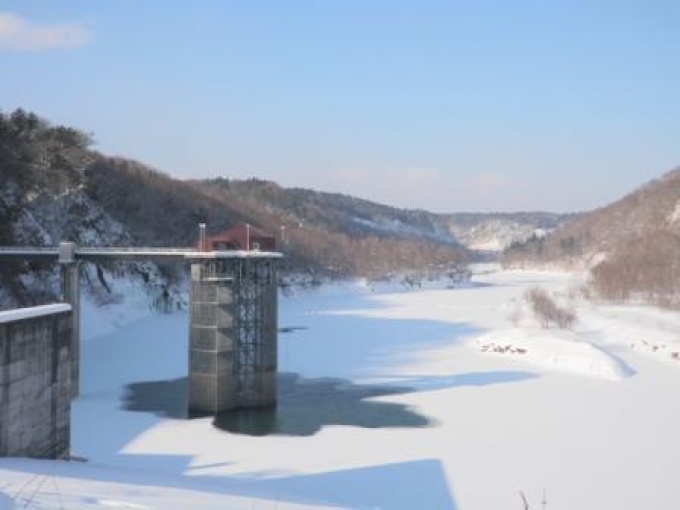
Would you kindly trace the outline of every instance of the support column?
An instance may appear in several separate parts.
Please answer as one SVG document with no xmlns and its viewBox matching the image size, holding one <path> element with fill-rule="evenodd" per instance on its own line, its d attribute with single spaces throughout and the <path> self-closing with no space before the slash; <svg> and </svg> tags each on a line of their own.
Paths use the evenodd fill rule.
<svg viewBox="0 0 680 510">
<path fill-rule="evenodd" d="M 194 411 L 212 413 L 243 407 L 260 407 L 276 405 L 277 345 L 277 290 L 274 260 L 243 258 L 208 259 L 191 265 L 190 370 L 189 408 Z"/>
<path fill-rule="evenodd" d="M 213 259 L 191 264 L 191 300 L 189 352 L 189 411 L 213 413 L 238 407 L 236 382 L 234 378 L 234 354 L 236 330 L 235 308 L 233 287 L 234 283 L 233 271 L 222 261 Z"/>
<path fill-rule="evenodd" d="M 63 301 L 69 303 L 72 307 L 72 363 L 72 385 L 73 391 L 72 398 L 79 396 L 80 352 L 80 274 L 78 261 L 75 258 L 76 244 L 69 242 L 62 242 L 59 246 L 59 261 L 61 273 L 61 295 Z"/>
</svg>

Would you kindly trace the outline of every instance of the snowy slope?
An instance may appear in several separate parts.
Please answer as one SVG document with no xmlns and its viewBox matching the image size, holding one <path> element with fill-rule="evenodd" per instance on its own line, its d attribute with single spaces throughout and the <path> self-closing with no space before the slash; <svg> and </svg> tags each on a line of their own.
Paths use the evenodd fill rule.
<svg viewBox="0 0 680 510">
<path fill-rule="evenodd" d="M 496 252 L 502 251 L 513 243 L 525 241 L 533 236 L 543 236 L 553 231 L 573 218 L 575 215 L 563 215 L 540 212 L 531 213 L 490 213 L 486 214 L 464 213 L 445 215 L 448 229 L 463 245 L 473 250 Z"/>
</svg>

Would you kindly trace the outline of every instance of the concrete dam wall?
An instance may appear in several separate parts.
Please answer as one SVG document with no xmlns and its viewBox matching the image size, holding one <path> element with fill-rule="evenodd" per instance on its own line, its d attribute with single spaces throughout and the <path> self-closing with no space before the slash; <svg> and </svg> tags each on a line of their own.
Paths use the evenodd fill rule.
<svg viewBox="0 0 680 510">
<path fill-rule="evenodd" d="M 58 458 L 68 455 L 70 446 L 70 410 L 72 398 L 76 391 L 77 358 L 74 354 L 72 307 L 66 303 L 0 312 L 0 456 L 15 456 L 45 458 Z"/>
</svg>

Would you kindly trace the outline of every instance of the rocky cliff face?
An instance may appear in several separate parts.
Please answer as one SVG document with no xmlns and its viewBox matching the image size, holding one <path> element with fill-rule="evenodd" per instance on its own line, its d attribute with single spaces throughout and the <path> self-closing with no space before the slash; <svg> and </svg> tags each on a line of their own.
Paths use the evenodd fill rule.
<svg viewBox="0 0 680 510">
<path fill-rule="evenodd" d="M 134 244 L 132 237 L 122 224 L 114 219 L 79 188 L 68 190 L 54 196 L 47 190 L 35 190 L 25 193 L 16 185 L 8 183 L 0 191 L 0 208 L 6 218 L 12 218 L 5 235 L 7 245 L 20 246 L 56 246 L 62 241 L 71 241 L 83 246 L 129 246 Z M 153 306 L 165 289 L 170 289 L 176 302 L 182 301 L 177 285 L 182 281 L 181 268 L 161 268 L 150 262 L 127 262 L 123 263 L 95 265 L 86 264 L 81 267 L 83 290 L 89 298 L 100 304 L 112 303 L 124 299 L 117 287 L 135 285 L 143 289 L 148 295 L 148 306 Z M 4 262 L 0 271 L 0 309 L 38 304 L 58 299 L 59 284 L 57 268 L 43 263 L 14 263 Z"/>
<path fill-rule="evenodd" d="M 62 241 L 70 241 L 87 246 L 128 246 L 135 242 L 128 229 L 110 214 L 101 203 L 91 197 L 85 190 L 86 171 L 99 156 L 88 149 L 89 141 L 82 133 L 62 126 L 55 127 L 33 114 L 19 111 L 0 116 L 0 246 L 55 246 Z M 3 261 L 0 265 L 0 308 L 40 304 L 58 299 L 59 284 L 57 268 L 43 263 Z M 83 265 L 82 270 L 85 292 L 101 303 L 121 298 L 115 291 L 114 281 L 119 277 L 138 281 L 147 286 L 151 301 L 158 292 L 157 287 L 167 286 L 172 281 L 154 265 L 137 263 L 95 266 Z"/>
</svg>

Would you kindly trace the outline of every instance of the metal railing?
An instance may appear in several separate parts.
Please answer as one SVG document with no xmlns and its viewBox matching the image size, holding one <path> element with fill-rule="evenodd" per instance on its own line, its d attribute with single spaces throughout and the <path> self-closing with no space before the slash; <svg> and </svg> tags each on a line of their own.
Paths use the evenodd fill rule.
<svg viewBox="0 0 680 510">
<path fill-rule="evenodd" d="M 82 260 L 96 261 L 94 260 L 115 258 L 122 259 L 157 258 L 187 260 L 196 260 L 218 258 L 280 258 L 283 254 L 276 252 L 246 251 L 238 250 L 205 252 L 190 248 L 140 247 L 76 247 L 74 251 L 75 258 Z M 59 259 L 59 247 L 13 247 L 5 246 L 0 248 L 0 260 L 32 260 Z"/>
</svg>

